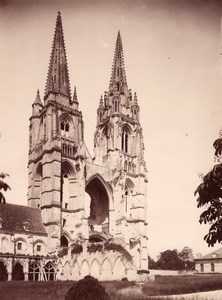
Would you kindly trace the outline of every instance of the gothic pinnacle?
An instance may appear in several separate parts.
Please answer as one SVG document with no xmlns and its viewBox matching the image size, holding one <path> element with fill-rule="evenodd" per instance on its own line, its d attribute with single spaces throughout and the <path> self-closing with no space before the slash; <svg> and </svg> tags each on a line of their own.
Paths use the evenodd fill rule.
<svg viewBox="0 0 222 300">
<path fill-rule="evenodd" d="M 103 96 L 101 95 L 100 99 L 99 108 L 102 108 L 103 106 Z"/>
<path fill-rule="evenodd" d="M 61 94 L 69 98 L 71 98 L 69 78 L 67 61 L 66 56 L 66 52 L 63 31 L 62 20 L 60 12 L 58 12 L 55 29 L 52 47 L 50 60 L 47 78 L 44 98 L 46 98 L 49 93 Z"/>
<path fill-rule="evenodd" d="M 135 91 L 134 96 L 134 105 L 138 105 L 137 95 Z"/>
<path fill-rule="evenodd" d="M 41 99 L 40 96 L 39 89 L 37 89 L 37 92 L 36 97 L 34 103 L 34 104 L 38 104 L 42 105 Z"/>
<path fill-rule="evenodd" d="M 76 89 L 76 85 L 74 88 L 73 98 L 73 102 L 79 103 L 78 102 L 77 93 Z"/>
</svg>

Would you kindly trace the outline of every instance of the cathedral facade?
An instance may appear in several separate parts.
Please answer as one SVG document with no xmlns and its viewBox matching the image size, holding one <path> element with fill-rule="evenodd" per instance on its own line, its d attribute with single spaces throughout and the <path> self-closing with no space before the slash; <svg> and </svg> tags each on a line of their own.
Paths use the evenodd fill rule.
<svg viewBox="0 0 222 300">
<path fill-rule="evenodd" d="M 9 280 L 19 277 L 28 280 L 78 279 L 88 274 L 104 280 L 127 278 L 134 279 L 137 271 L 148 268 L 148 231 L 147 208 L 147 171 L 144 159 L 144 149 L 142 129 L 140 122 L 140 108 L 138 104 L 137 95 L 128 88 L 124 64 L 122 40 L 119 31 L 116 40 L 114 58 L 109 86 L 100 100 L 97 111 L 97 121 L 94 137 L 94 153 L 93 158 L 89 153 L 84 141 L 84 125 L 76 90 L 71 94 L 61 14 L 58 13 L 53 41 L 44 97 L 41 101 L 39 90 L 32 105 L 29 130 L 28 185 L 28 207 L 10 204 L 0 204 L 0 274 Z"/>
</svg>

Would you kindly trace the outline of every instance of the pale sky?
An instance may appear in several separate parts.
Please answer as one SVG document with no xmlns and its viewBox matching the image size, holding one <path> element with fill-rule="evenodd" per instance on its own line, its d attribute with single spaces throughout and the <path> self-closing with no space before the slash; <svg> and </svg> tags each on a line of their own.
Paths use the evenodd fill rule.
<svg viewBox="0 0 222 300">
<path fill-rule="evenodd" d="M 221 60 L 220 6 L 219 1 L 209 0 L 128 0 L 112 1 L 98 0 L 92 1 L 37 0 L 0 0 L 0 89 L 1 101 L 0 128 L 0 170 L 10 174 L 8 182 L 13 190 L 6 193 L 7 202 L 26 205 L 27 198 L 28 129 L 32 106 L 38 87 L 43 98 L 57 12 L 61 10 L 71 87 L 77 86 L 77 92 L 85 126 L 85 142 L 93 155 L 93 136 L 96 124 L 96 112 L 100 97 L 108 87 L 109 83 L 117 33 L 119 29 L 122 37 L 128 87 L 137 93 L 143 130 L 145 147 L 145 157 L 148 169 L 149 233 L 149 247 L 151 257 L 155 259 L 159 252 L 169 249 L 181 249 L 185 246 L 191 247 L 195 253 L 199 252 L 205 254 L 213 250 L 202 240 L 208 229 L 198 223 L 201 210 L 196 208 L 194 192 L 200 181 L 198 174 L 208 172 L 214 164 L 213 149 L 212 145 L 222 125 Z"/>
</svg>

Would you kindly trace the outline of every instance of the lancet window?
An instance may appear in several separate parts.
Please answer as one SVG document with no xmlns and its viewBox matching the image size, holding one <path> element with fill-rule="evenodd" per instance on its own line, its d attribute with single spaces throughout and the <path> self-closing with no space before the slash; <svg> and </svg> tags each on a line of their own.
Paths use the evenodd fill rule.
<svg viewBox="0 0 222 300">
<path fill-rule="evenodd" d="M 126 153 L 129 153 L 129 145 L 130 133 L 130 129 L 128 127 L 124 127 L 123 129 L 122 136 L 122 151 Z"/>
<path fill-rule="evenodd" d="M 62 120 L 61 123 L 61 129 L 60 127 L 61 131 L 61 135 L 67 137 L 69 137 L 69 130 L 70 128 L 68 120 Z"/>
</svg>

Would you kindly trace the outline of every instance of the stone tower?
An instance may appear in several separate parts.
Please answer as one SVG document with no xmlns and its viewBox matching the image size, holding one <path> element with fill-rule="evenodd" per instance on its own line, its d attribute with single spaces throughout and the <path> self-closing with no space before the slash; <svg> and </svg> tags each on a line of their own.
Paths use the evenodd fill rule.
<svg viewBox="0 0 222 300">
<path fill-rule="evenodd" d="M 124 62 L 122 41 L 120 32 L 118 32 L 116 43 L 113 63 L 108 91 L 104 92 L 104 97 L 101 97 L 97 111 L 97 125 L 94 137 L 94 164 L 106 166 L 111 172 L 111 179 L 104 176 L 110 184 L 112 192 L 112 201 L 110 201 L 110 231 L 114 237 L 122 238 L 128 251 L 133 255 L 135 264 L 140 268 L 147 268 L 147 255 L 148 257 L 147 243 L 148 239 L 147 234 L 147 193 L 146 189 L 147 183 L 147 171 L 144 159 L 144 149 L 142 129 L 140 124 L 139 111 L 139 107 L 136 92 L 132 96 L 132 91 L 128 88 L 125 71 Z"/>
<path fill-rule="evenodd" d="M 83 121 L 79 106 L 76 89 L 71 97 L 69 78 L 61 16 L 58 12 L 44 97 L 41 102 L 39 90 L 32 106 L 32 115 L 30 119 L 30 140 L 28 169 L 29 167 L 28 205 L 32 207 L 39 207 L 44 225 L 48 234 L 47 250 L 52 252 L 59 247 L 69 247 L 78 240 L 84 244 L 105 243 L 110 241 L 126 249 L 130 254 L 136 267 L 146 269 L 148 264 L 147 199 L 147 171 L 144 159 L 144 150 L 142 130 L 139 117 L 139 107 L 136 93 L 133 95 L 127 84 L 124 64 L 122 40 L 119 31 L 117 38 L 109 88 L 101 97 L 97 111 L 97 123 L 94 138 L 94 159 L 90 156 L 84 142 Z M 88 252 L 84 250 L 82 259 L 87 260 Z"/>
<path fill-rule="evenodd" d="M 58 12 L 47 78 L 44 99 L 42 103 L 38 90 L 36 98 L 32 106 L 33 108 L 30 120 L 30 135 L 29 158 L 28 166 L 29 170 L 28 201 L 28 205 L 32 207 L 38 207 L 41 209 L 42 219 L 48 233 L 49 239 L 49 246 L 53 248 L 62 244 L 67 244 L 67 240 L 76 237 L 76 232 L 73 223 L 82 223 L 82 211 L 84 208 L 82 201 L 84 198 L 84 165 L 85 153 L 83 139 L 83 125 L 82 114 L 78 109 L 79 104 L 75 87 L 72 99 L 71 96 L 68 69 L 61 16 Z M 84 231 L 81 224 L 78 230 Z M 69 227 L 69 233 L 65 230 Z"/>
</svg>

